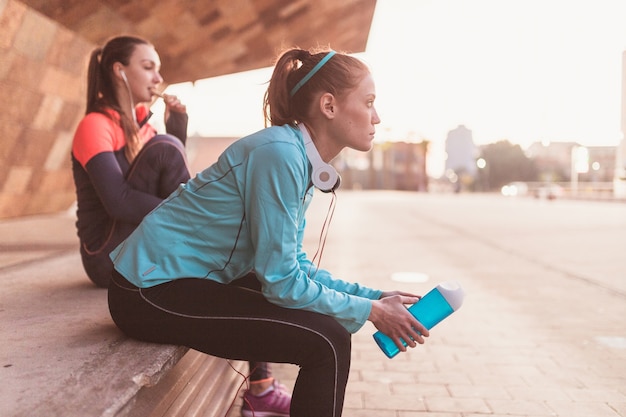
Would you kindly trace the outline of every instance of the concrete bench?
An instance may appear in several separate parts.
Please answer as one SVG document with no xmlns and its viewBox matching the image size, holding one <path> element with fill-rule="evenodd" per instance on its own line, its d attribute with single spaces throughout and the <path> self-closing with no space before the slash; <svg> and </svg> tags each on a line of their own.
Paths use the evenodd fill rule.
<svg viewBox="0 0 626 417">
<path fill-rule="evenodd" d="M 242 378 L 236 371 L 247 373 L 247 365 L 239 362 L 232 363 L 181 347 L 144 343 L 127 338 L 116 328 L 108 313 L 106 290 L 96 288 L 85 277 L 78 254 L 72 216 L 61 215 L 0 221 L 0 381 L 0 416 L 61 416 L 66 417 L 113 416 L 224 416 L 237 394 Z"/>
</svg>

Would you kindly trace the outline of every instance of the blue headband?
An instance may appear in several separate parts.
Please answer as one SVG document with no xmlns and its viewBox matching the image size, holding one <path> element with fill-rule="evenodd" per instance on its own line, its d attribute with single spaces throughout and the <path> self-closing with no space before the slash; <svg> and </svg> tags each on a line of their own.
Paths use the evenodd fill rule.
<svg viewBox="0 0 626 417">
<path fill-rule="evenodd" d="M 325 65 L 336 52 L 331 50 L 294 86 L 290 93 L 290 97 L 293 97 L 300 88 L 308 81 L 320 70 L 323 65 Z"/>
</svg>

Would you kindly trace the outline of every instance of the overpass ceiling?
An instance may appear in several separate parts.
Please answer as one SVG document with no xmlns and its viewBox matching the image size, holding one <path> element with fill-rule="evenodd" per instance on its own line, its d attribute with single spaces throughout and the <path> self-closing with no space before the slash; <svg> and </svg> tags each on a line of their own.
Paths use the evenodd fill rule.
<svg viewBox="0 0 626 417">
<path fill-rule="evenodd" d="M 141 36 L 152 42 L 161 56 L 163 77 L 169 83 L 190 81 L 270 66 L 282 48 L 295 46 L 306 48 L 328 45 L 334 49 L 350 52 L 363 52 L 365 48 L 377 0 L 139 0 L 19 0 L 97 45 L 102 45 L 110 37 L 122 34 L 133 34 Z"/>
</svg>

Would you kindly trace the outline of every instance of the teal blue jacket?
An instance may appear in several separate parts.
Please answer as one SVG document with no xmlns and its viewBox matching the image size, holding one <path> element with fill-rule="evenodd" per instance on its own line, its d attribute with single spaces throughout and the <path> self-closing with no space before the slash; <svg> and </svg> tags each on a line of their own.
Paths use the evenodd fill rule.
<svg viewBox="0 0 626 417">
<path fill-rule="evenodd" d="M 204 278 L 226 284 L 254 270 L 261 283 L 263 294 L 269 302 L 288 308 L 308 310 L 332 316 L 350 332 L 354 333 L 366 322 L 371 310 L 371 300 L 379 298 L 383 292 L 332 277 L 328 271 L 316 268 L 303 251 L 305 213 L 314 194 L 310 180 L 311 170 L 300 131 L 289 126 L 267 128 L 237 141 L 224 151 L 217 162 L 180 187 L 149 214 L 145 217 L 133 234 L 112 252 L 111 257 L 117 271 L 138 287 L 149 287 L 180 278 Z"/>
</svg>

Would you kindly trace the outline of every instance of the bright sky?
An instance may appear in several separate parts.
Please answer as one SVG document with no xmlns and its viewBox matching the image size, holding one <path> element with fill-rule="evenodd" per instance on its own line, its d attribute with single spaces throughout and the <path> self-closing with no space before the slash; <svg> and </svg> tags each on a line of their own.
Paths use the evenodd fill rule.
<svg viewBox="0 0 626 417">
<path fill-rule="evenodd" d="M 626 49 L 626 0 L 378 0 L 366 52 L 358 55 L 371 67 L 377 87 L 377 109 L 382 120 L 377 132 L 377 140 L 430 140 L 432 156 L 440 160 L 447 132 L 462 124 L 472 130 L 475 143 L 483 144 L 505 139 L 525 147 L 536 141 L 575 141 L 585 145 L 618 145 L 620 138 L 622 54 Z M 193 91 L 188 84 L 169 87 L 189 105 L 191 132 L 211 136 L 243 136 L 263 127 L 262 98 L 271 69 L 262 70 L 198 81 Z"/>
</svg>

